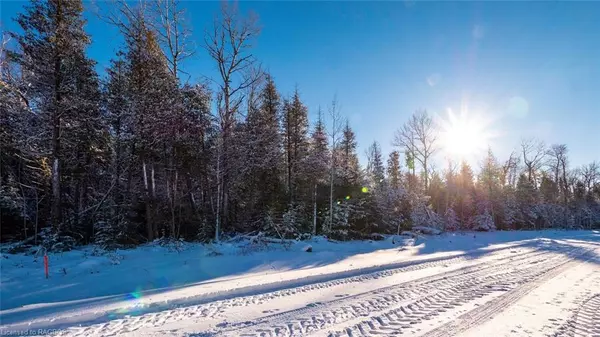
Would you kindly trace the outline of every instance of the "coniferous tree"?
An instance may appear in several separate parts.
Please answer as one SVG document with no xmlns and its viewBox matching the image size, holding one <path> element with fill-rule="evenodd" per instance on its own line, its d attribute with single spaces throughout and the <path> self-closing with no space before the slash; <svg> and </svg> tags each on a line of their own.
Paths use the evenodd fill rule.
<svg viewBox="0 0 600 337">
<path fill-rule="evenodd" d="M 385 176 L 385 170 L 382 157 L 381 149 L 378 143 L 375 141 L 371 145 L 367 151 L 368 161 L 367 166 L 367 170 L 369 177 L 372 186 L 379 186 L 383 185 Z"/>
<path fill-rule="evenodd" d="M 146 239 L 151 240 L 173 230 L 172 219 L 168 214 L 171 186 L 167 187 L 168 182 L 172 181 L 167 174 L 175 171 L 172 164 L 174 142 L 177 138 L 177 131 L 181 124 L 176 78 L 170 72 L 154 33 L 146 20 L 143 6 L 132 11 L 127 24 L 121 27 L 125 35 L 126 50 L 124 60 L 126 66 L 127 84 L 128 117 L 131 121 L 131 138 L 127 143 L 127 182 L 133 221 L 144 225 Z M 171 222 L 170 228 L 163 226 Z"/>
<path fill-rule="evenodd" d="M 399 189 L 401 182 L 401 178 L 400 157 L 398 151 L 392 151 L 389 156 L 387 164 L 387 175 L 389 182 L 390 186 L 395 189 Z"/>
<path fill-rule="evenodd" d="M 349 227 L 341 232 L 346 237 L 351 234 L 355 236 L 352 232 L 358 230 L 364 230 L 369 219 L 366 215 L 365 207 L 370 201 L 372 191 L 367 189 L 362 189 L 362 180 L 358 158 L 356 151 L 357 146 L 355 135 L 348 122 L 346 122 L 340 141 L 335 150 L 335 159 L 337 167 L 335 185 L 335 195 L 336 201 L 333 206 L 333 215 L 342 214 L 345 216 L 338 216 L 339 222 L 333 221 L 328 225 L 334 232 L 336 228 L 342 228 Z"/>
<path fill-rule="evenodd" d="M 307 137 L 308 129 L 308 111 L 306 107 L 300 99 L 298 90 L 296 90 L 291 100 L 287 100 L 284 104 L 283 130 L 285 146 L 287 191 L 290 205 L 298 202 L 305 191 L 306 181 L 303 170 L 305 161 L 308 154 L 308 141 Z"/>
<path fill-rule="evenodd" d="M 520 225 L 526 228 L 534 228 L 535 224 L 536 216 L 534 212 L 534 207 L 537 200 L 537 192 L 534 185 L 529 179 L 527 175 L 521 174 L 518 180 L 516 190 L 516 199 L 520 209 L 519 220 Z"/>
<path fill-rule="evenodd" d="M 243 197 L 246 201 L 247 207 L 255 213 L 248 215 L 250 219 L 259 220 L 281 209 L 280 201 L 284 198 L 283 185 L 281 180 L 283 167 L 282 158 L 281 135 L 279 131 L 281 114 L 281 106 L 280 97 L 272 77 L 267 74 L 265 83 L 258 94 L 257 106 L 250 109 L 247 118 L 248 137 L 246 144 L 248 159 L 244 164 L 247 168 L 247 174 L 244 178 L 245 189 Z"/>
<path fill-rule="evenodd" d="M 37 227 L 39 215 L 40 198 L 47 187 L 47 170 L 42 170 L 46 161 L 39 148 L 39 139 L 33 127 L 37 122 L 37 116 L 31 113 L 28 99 L 25 95 L 27 86 L 17 65 L 10 53 L 5 47 L 8 40 L 8 36 L 3 36 L 2 49 L 0 49 L 0 176 L 0 210 L 2 217 L 0 232 L 2 240 L 27 238 L 31 234 L 37 235 Z"/>
<path fill-rule="evenodd" d="M 351 128 L 348 121 L 347 121 L 342 132 L 342 137 L 336 150 L 337 156 L 337 160 L 339 167 L 339 172 L 338 176 L 339 180 L 338 184 L 341 188 L 340 192 L 341 192 L 340 196 L 343 196 L 355 191 L 360 187 L 361 178 L 358 157 L 356 152 L 357 144 L 354 132 Z"/>
<path fill-rule="evenodd" d="M 495 220 L 497 220 L 497 210 L 500 204 L 500 197 L 499 199 L 501 185 L 500 178 L 501 172 L 500 167 L 491 149 L 488 149 L 487 156 L 484 158 L 479 175 L 478 183 L 481 191 L 480 198 L 485 198 L 486 208 L 490 215 Z"/>
<path fill-rule="evenodd" d="M 473 197 L 474 185 L 473 176 L 473 172 L 471 168 L 467 163 L 463 161 L 457 176 L 457 196 L 455 205 L 457 213 L 463 226 L 467 226 L 471 218 L 474 214 L 474 209 L 475 207 Z"/>
<path fill-rule="evenodd" d="M 13 54 L 21 68 L 28 87 L 28 99 L 36 109 L 36 132 L 42 136 L 37 144 L 50 169 L 50 177 L 51 192 L 48 198 L 51 222 L 57 235 L 69 232 L 72 224 L 80 222 L 80 216 L 90 201 L 85 185 L 89 177 L 98 177 L 92 172 L 93 166 L 85 167 L 87 160 L 97 160 L 99 153 L 91 153 L 92 150 L 103 151 L 99 146 L 102 142 L 102 127 L 98 125 L 99 107 L 98 82 L 93 69 L 94 63 L 86 57 L 85 50 L 90 40 L 83 28 L 85 21 L 82 14 L 83 6 L 81 1 L 48 0 L 33 2 L 16 20 L 23 30 L 21 35 L 14 34 L 21 52 Z M 84 166 L 87 172 L 81 172 Z"/>
<path fill-rule="evenodd" d="M 330 158 L 327 140 L 327 136 L 321 110 L 319 108 L 318 118 L 310 138 L 308 159 L 306 161 L 306 171 L 309 177 L 309 184 L 311 185 L 313 196 L 312 195 L 313 211 L 312 217 L 313 223 L 313 228 L 312 232 L 314 236 L 317 231 L 317 215 L 320 209 L 326 208 L 327 200 L 327 191 L 328 171 Z"/>
</svg>

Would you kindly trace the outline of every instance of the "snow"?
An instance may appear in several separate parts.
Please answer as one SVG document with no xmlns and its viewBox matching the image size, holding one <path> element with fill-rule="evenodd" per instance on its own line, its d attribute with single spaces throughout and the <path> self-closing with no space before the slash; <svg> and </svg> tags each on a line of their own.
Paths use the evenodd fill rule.
<svg viewBox="0 0 600 337">
<path fill-rule="evenodd" d="M 414 231 L 419 232 L 425 234 L 434 235 L 438 235 L 442 233 L 442 231 L 438 229 L 430 227 L 422 226 L 416 226 L 412 228 Z"/>
<path fill-rule="evenodd" d="M 120 250 L 110 256 L 95 256 L 92 246 L 50 256 L 50 279 L 44 279 L 43 259 L 21 254 L 1 254 L 0 332 L 39 329 L 61 329 L 59 335 L 185 335 L 211 332 L 232 336 L 297 321 L 298 310 L 309 310 L 301 315 L 345 312 L 344 316 L 297 334 L 307 335 L 357 329 L 367 317 L 383 322 L 396 319 L 394 310 L 413 310 L 413 293 L 419 298 L 449 286 L 462 296 L 458 305 L 439 313 L 434 325 L 416 326 L 405 333 L 417 336 L 431 329 L 433 334 L 457 331 L 466 336 L 476 336 L 480 330 L 494 336 L 517 335 L 545 336 L 560 328 L 573 330 L 573 316 L 591 296 L 600 293 L 600 233 L 596 231 L 541 231 L 448 233 L 433 236 L 403 237 L 387 237 L 382 241 L 335 242 L 319 237 L 309 241 L 294 242 L 289 246 L 270 244 L 258 251 L 249 251 L 245 241 L 208 246 L 183 242 L 177 249 L 151 244 L 131 250 Z M 454 318 L 476 311 L 467 321 L 493 313 L 493 318 L 474 322 L 479 328 L 470 330 L 452 324 Z M 350 309 L 361 303 L 375 303 L 365 317 Z M 462 283 L 467 280 L 480 280 L 490 285 L 472 289 Z M 438 282 L 442 274 L 445 281 L 438 287 L 421 287 L 418 282 Z M 506 302 L 508 297 L 512 301 L 500 311 L 495 311 L 497 304 Z M 482 297 L 470 298 L 468 294 L 479 292 Z M 506 264 L 510 258 L 523 262 Z M 505 294 L 520 294 L 515 300 Z M 310 254 L 305 253 L 307 247 L 313 248 Z M 376 293 L 386 294 L 386 300 Z M 115 255 L 120 263 L 114 264 Z"/>
</svg>

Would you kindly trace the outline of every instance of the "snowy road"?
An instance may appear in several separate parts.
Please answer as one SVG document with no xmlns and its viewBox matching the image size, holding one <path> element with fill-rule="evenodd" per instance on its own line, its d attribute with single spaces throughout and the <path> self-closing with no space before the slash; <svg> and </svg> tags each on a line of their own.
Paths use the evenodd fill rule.
<svg viewBox="0 0 600 337">
<path fill-rule="evenodd" d="M 467 251 L 455 251 L 412 257 L 402 257 L 406 251 L 389 249 L 366 254 L 322 267 L 287 270 L 259 277 L 216 282 L 214 298 L 195 305 L 184 305 L 164 310 L 155 298 L 145 313 L 134 315 L 118 315 L 118 310 L 105 312 L 91 324 L 85 322 L 91 313 L 84 311 L 67 312 L 49 319 L 45 318 L 11 325 L 11 329 L 21 329 L 25 326 L 60 328 L 59 336 L 348 336 L 504 336 L 600 336 L 600 243 L 596 232 L 594 240 L 558 237 L 505 242 Z M 386 260 L 389 254 L 400 256 L 401 261 Z"/>
<path fill-rule="evenodd" d="M 345 296 L 331 301 L 310 303 L 306 307 L 263 317 L 249 324 L 245 322 L 224 327 L 216 336 L 300 336 L 305 335 L 346 336 L 388 336 L 401 334 L 405 336 L 454 336 L 476 328 L 526 296 L 533 290 L 550 280 L 593 258 L 590 249 L 570 249 L 551 252 L 528 251 L 514 256 L 505 256 L 494 261 L 483 262 L 411 281 L 385 287 L 377 287 L 358 294 Z M 575 322 L 574 327 L 580 332 L 589 331 L 590 336 L 600 335 L 600 321 L 590 321 Z M 590 286 L 600 287 L 600 275 L 597 271 L 589 275 Z M 586 311 L 593 313 L 593 308 Z M 498 336 L 497 330 L 493 335 Z"/>
<path fill-rule="evenodd" d="M 472 254 L 420 263 L 370 273 L 271 292 L 121 319 L 79 329 L 71 329 L 63 335 L 92 335 L 255 336 L 434 336 L 600 336 L 600 246 L 583 242 L 567 244 L 549 240 L 534 246 L 507 246 L 480 257 Z"/>
</svg>

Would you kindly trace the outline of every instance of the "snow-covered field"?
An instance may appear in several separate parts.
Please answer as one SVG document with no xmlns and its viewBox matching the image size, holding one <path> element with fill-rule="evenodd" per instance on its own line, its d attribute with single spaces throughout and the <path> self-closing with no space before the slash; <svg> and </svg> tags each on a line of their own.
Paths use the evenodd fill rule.
<svg viewBox="0 0 600 337">
<path fill-rule="evenodd" d="M 42 259 L 27 255 L 1 254 L 0 335 L 14 334 L 76 336 L 384 336 L 600 336 L 600 231 L 542 231 L 444 234 L 439 236 L 400 239 L 390 237 L 383 241 L 337 243 L 318 238 L 311 242 L 296 242 L 286 249 L 275 243 L 262 252 L 238 242 L 211 247 L 185 243 L 177 249 L 151 245 L 118 252 L 118 256 L 94 256 L 92 247 L 50 256 L 50 278 L 45 280 Z M 304 252 L 308 243 L 312 246 L 312 252 Z"/>
</svg>

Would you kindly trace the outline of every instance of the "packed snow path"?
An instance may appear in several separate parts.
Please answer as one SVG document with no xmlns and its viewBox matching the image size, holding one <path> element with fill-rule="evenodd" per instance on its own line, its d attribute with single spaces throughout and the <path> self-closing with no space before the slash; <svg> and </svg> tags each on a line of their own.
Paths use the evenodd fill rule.
<svg viewBox="0 0 600 337">
<path fill-rule="evenodd" d="M 197 304 L 133 315 L 123 315 L 116 319 L 101 319 L 91 324 L 80 324 L 88 313 L 76 312 L 54 318 L 45 325 L 43 319 L 9 325 L 6 329 L 17 330 L 26 326 L 58 328 L 59 336 L 323 336 L 497 336 L 600 336 L 600 233 L 591 233 L 587 236 L 542 238 L 509 242 L 480 249 L 440 254 L 378 265 L 376 259 L 382 257 L 382 251 L 363 255 L 373 259 L 374 266 L 311 277 L 311 269 L 293 271 L 306 277 L 293 280 L 286 277 L 287 271 L 266 276 L 270 283 L 257 288 L 249 287 L 248 280 L 234 295 Z M 236 289 L 222 289 L 228 292 Z"/>
</svg>

